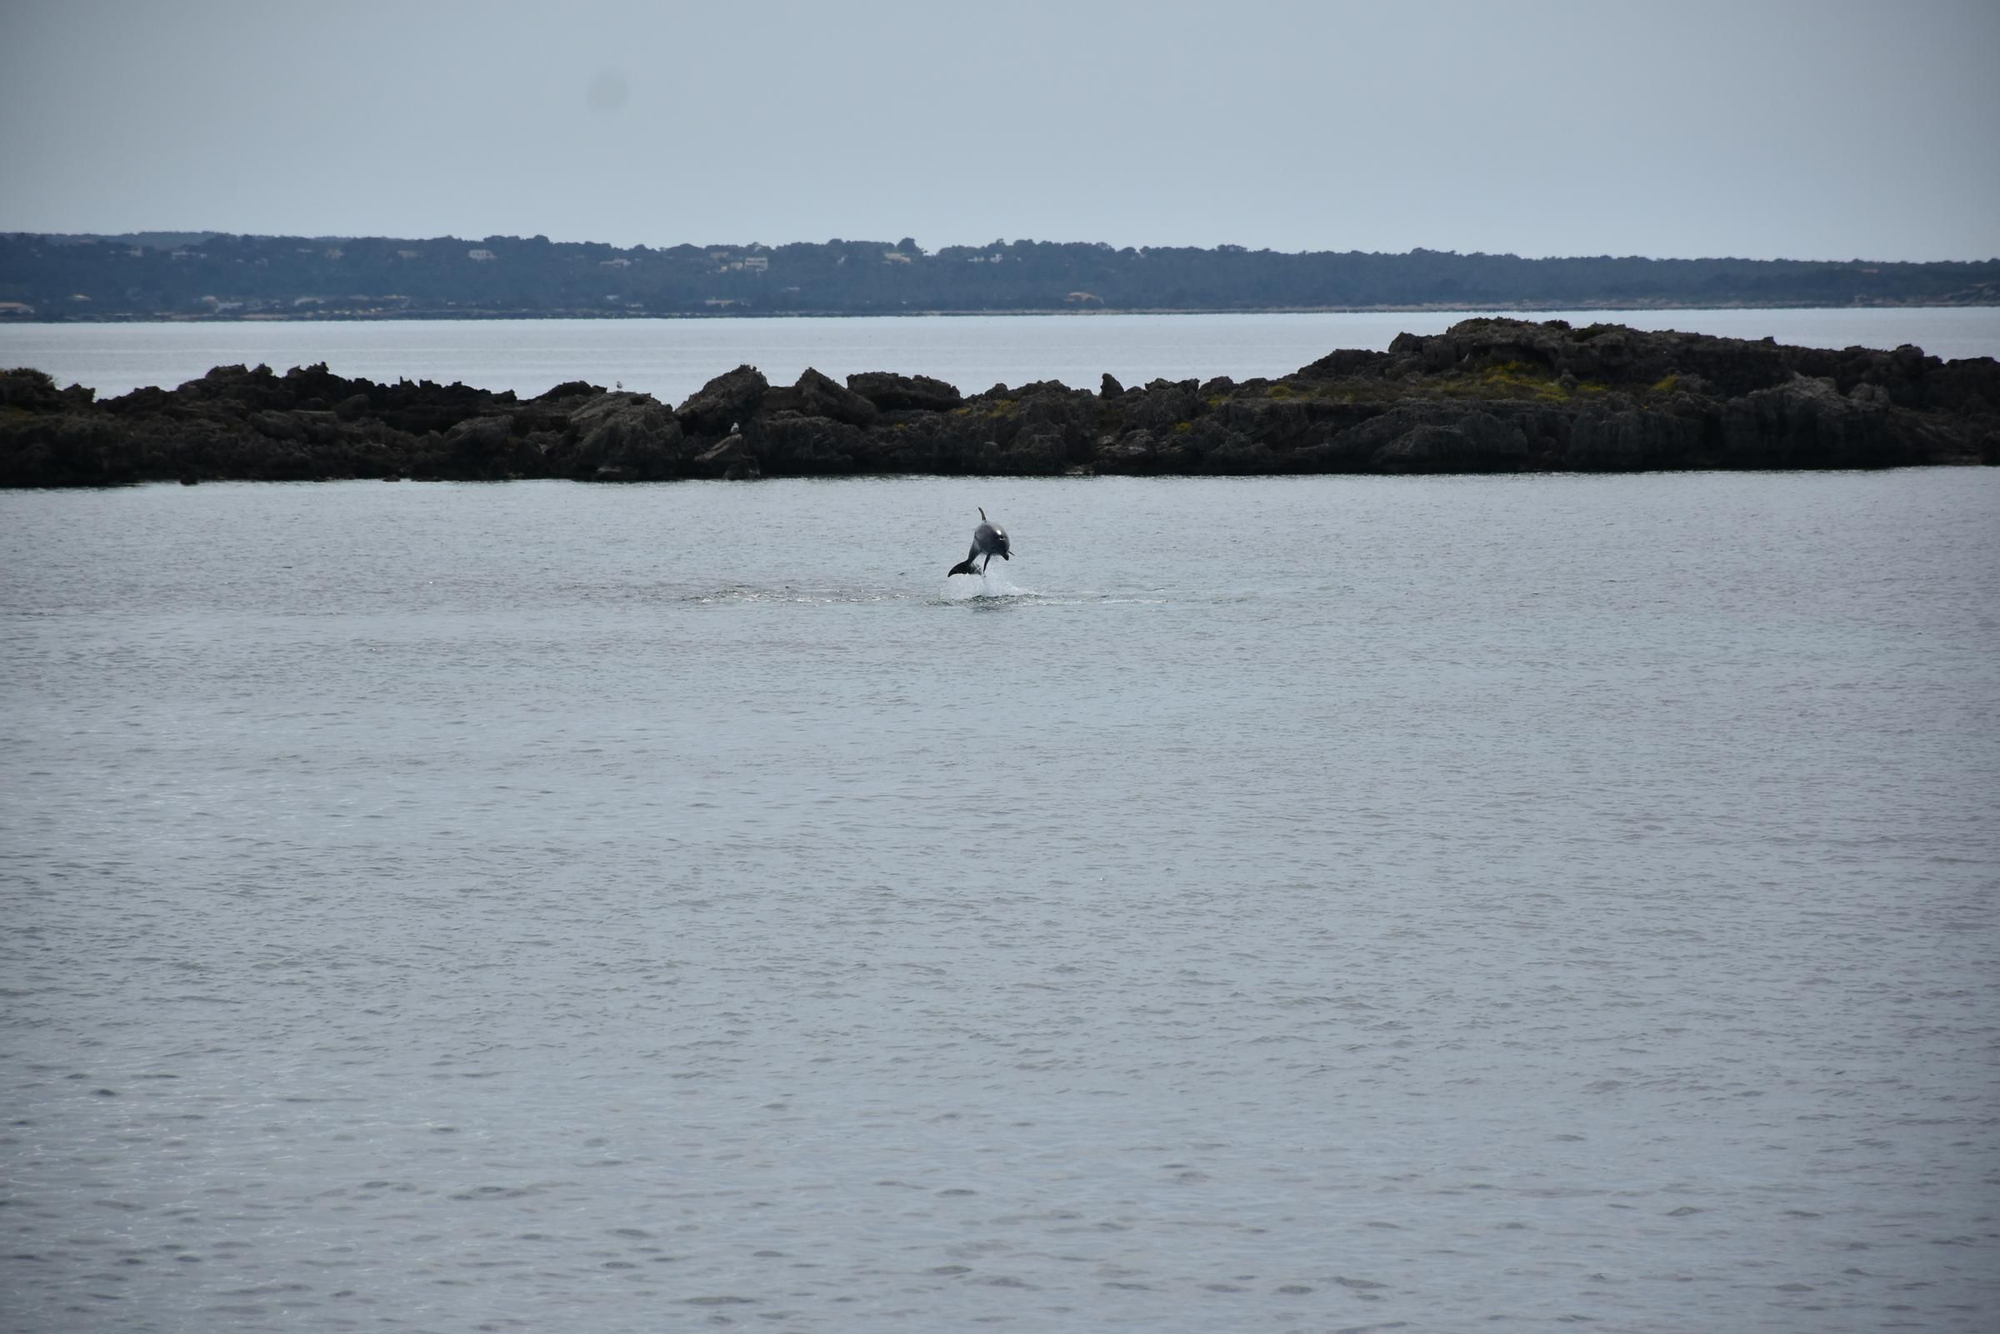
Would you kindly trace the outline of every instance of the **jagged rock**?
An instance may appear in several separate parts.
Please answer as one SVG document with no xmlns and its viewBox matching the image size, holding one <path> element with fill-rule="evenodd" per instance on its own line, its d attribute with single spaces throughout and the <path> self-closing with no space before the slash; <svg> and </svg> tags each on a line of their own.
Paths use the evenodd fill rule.
<svg viewBox="0 0 2000 1334">
<path fill-rule="evenodd" d="M 605 392 L 602 388 L 585 381 L 568 381 L 556 385 L 537 397 L 533 402 L 551 404 L 573 399 L 594 397 Z"/>
<path fill-rule="evenodd" d="M 557 455 L 572 476 L 599 475 L 606 468 L 615 470 L 619 476 L 639 480 L 662 480 L 684 475 L 685 450 L 680 420 L 650 395 L 599 391 L 595 397 L 584 400 L 568 414 L 569 440 Z"/>
<path fill-rule="evenodd" d="M 512 419 L 504 415 L 489 415 L 464 420 L 454 426 L 445 434 L 446 445 L 470 454 L 490 454 L 503 448 L 512 431 Z"/>
<path fill-rule="evenodd" d="M 1530 453 L 1527 439 L 1519 424 L 1513 420 L 1503 421 L 1488 411 L 1477 411 L 1466 414 L 1455 426 L 1468 443 L 1475 458 L 1483 465 L 1504 465 L 1518 467 L 1526 464 Z"/>
<path fill-rule="evenodd" d="M 1158 446 L 1152 434 L 1144 430 L 1133 430 L 1121 436 L 1109 435 L 1101 436 L 1097 443 L 1096 465 L 1100 471 L 1146 471 L 1156 457 Z"/>
<path fill-rule="evenodd" d="M 1023 391 L 1019 414 L 1019 434 L 1045 440 L 1068 461 L 1079 462 L 1086 458 L 1096 434 L 1097 404 L 1087 391 L 1071 390 L 1059 384 L 1034 385 Z"/>
<path fill-rule="evenodd" d="M 693 462 L 698 475 L 729 480 L 747 480 L 761 475 L 758 461 L 748 452 L 746 438 L 740 434 L 731 434 L 707 450 L 696 456 Z"/>
<path fill-rule="evenodd" d="M 1366 350 L 1337 350 L 1301 369 L 1297 374 L 1300 379 L 1317 380 L 1363 376 L 1379 376 L 1392 359 L 1387 354 Z M 1409 334 L 1398 337 L 1414 337 Z"/>
<path fill-rule="evenodd" d="M 1313 415 L 1306 403 L 1291 399 L 1278 400 L 1251 397 L 1225 400 L 1212 414 L 1217 422 L 1230 431 L 1245 436 L 1273 449 L 1288 450 L 1304 442 L 1311 429 Z"/>
<path fill-rule="evenodd" d="M 1127 426 L 1152 432 L 1155 436 L 1163 436 L 1180 423 L 1190 421 L 1206 410 L 1206 403 L 1195 381 L 1172 382 L 1156 379 L 1119 401 L 1118 407 Z"/>
<path fill-rule="evenodd" d="M 1722 424 L 1722 447 L 1729 467 L 1875 467 L 1917 462 L 1899 440 L 1882 429 L 1890 409 L 1884 405 L 1841 394 L 1832 379 L 1797 375 L 1787 383 L 1730 400 L 1725 406 Z"/>
<path fill-rule="evenodd" d="M 676 415 L 685 432 L 696 435 L 711 435 L 729 431 L 751 415 L 770 387 L 762 373 L 750 365 L 742 365 L 734 370 L 714 378 L 676 409 Z"/>
<path fill-rule="evenodd" d="M 1564 468 L 1576 471 L 1629 471 L 1644 468 L 1647 460 L 1639 414 L 1631 410 L 1613 412 L 1600 410 L 1583 413 L 1573 424 L 1569 446 L 1563 456 Z"/>
<path fill-rule="evenodd" d="M 882 372 L 866 372 L 847 376 L 847 387 L 884 411 L 912 410 L 943 412 L 959 407 L 964 401 L 963 395 L 954 386 L 927 376 L 911 376 Z"/>
<path fill-rule="evenodd" d="M 1266 443 L 1252 438 L 1231 435 L 1212 442 L 1203 455 L 1203 471 L 1223 475 L 1252 475 L 1284 472 L 1281 456 Z"/>
<path fill-rule="evenodd" d="M 753 423 L 746 448 L 759 462 L 762 473 L 771 475 L 820 476 L 849 473 L 856 469 L 856 454 L 862 451 L 867 437 L 859 427 L 824 416 L 786 412 L 760 417 Z"/>
<path fill-rule="evenodd" d="M 464 420 L 453 427 L 443 436 L 452 474 L 485 477 L 495 475 L 525 475 L 538 472 L 540 449 L 514 433 L 515 422 L 511 416 L 495 414 Z"/>
<path fill-rule="evenodd" d="M 564 477 L 615 480 L 901 472 L 958 474 L 1177 473 L 1829 467 L 2000 462 L 2000 362 L 1982 357 L 1943 363 L 1915 348 L 1830 350 L 1608 327 L 1476 318 L 1435 336 L 1401 335 L 1387 352 L 1335 352 L 1280 380 L 1157 381 L 1129 388 L 1106 376 L 1095 393 L 1045 381 L 964 399 L 955 388 L 927 377 L 874 373 L 851 376 L 845 388 L 814 370 L 778 390 L 747 365 L 712 381 L 674 412 L 651 397 L 571 382 L 527 401 L 458 384 L 348 380 L 316 365 L 276 375 L 267 367 L 222 366 L 173 390 L 146 388 L 106 401 L 33 370 L 0 371 L 0 486 L 91 486 L 143 480 Z"/>
<path fill-rule="evenodd" d="M 287 441 L 296 441 L 304 439 L 304 430 L 291 414 L 267 410 L 254 413 L 249 419 L 250 426 L 259 433 L 274 440 Z"/>
<path fill-rule="evenodd" d="M 806 368 L 794 387 L 797 395 L 797 411 L 805 416 L 826 418 L 853 426 L 867 426 L 881 413 L 876 404 L 868 398 L 840 384 L 813 368 Z"/>
<path fill-rule="evenodd" d="M 1457 427 L 1429 424 L 1416 427 L 1377 451 L 1372 461 L 1386 471 L 1464 471 L 1475 456 L 1469 441 Z"/>
<path fill-rule="evenodd" d="M 1010 474 L 1033 476 L 1062 475 L 1070 465 L 1068 441 L 1060 429 L 1043 427 L 1019 432 L 997 454 L 997 469 Z"/>
<path fill-rule="evenodd" d="M 1427 337 L 1402 332 L 1390 343 L 1389 354 L 1398 360 L 1409 370 L 1425 373 L 1445 370 L 1457 364 L 1464 354 L 1449 334 Z"/>
<path fill-rule="evenodd" d="M 45 412 L 57 410 L 64 406 L 64 400 L 53 379 L 42 371 L 30 367 L 0 371 L 0 407 L 13 408 L 29 412 Z"/>
</svg>

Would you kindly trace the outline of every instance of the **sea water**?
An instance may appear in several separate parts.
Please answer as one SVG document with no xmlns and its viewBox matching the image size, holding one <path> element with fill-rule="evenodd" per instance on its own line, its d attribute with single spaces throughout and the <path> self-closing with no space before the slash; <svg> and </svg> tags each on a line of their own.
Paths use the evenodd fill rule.
<svg viewBox="0 0 2000 1334">
<path fill-rule="evenodd" d="M 0 1175 L 0 1327 L 38 1331 L 419 1330 L 1476 1329 L 1586 1322 L 1616 1330 L 1991 1330 L 2000 1302 L 2000 888 L 2000 472 L 1963 469 L 1850 474 L 1140 480 L 873 480 L 661 485 L 214 485 L 0 496 Z M 951 579 L 981 505 L 1010 531 L 1013 560 Z"/>
</svg>

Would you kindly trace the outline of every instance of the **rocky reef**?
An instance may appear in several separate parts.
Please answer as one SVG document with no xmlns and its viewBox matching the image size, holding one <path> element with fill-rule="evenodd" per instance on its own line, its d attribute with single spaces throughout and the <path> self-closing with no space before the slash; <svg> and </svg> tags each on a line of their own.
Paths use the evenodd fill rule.
<svg viewBox="0 0 2000 1334">
<path fill-rule="evenodd" d="M 1126 388 L 1107 374 L 1096 393 L 1046 381 L 968 395 L 936 379 L 884 372 L 850 375 L 843 384 L 813 369 L 778 387 L 748 365 L 720 375 L 676 408 L 644 395 L 572 381 L 531 399 L 464 386 L 344 379 L 321 365 L 275 374 L 269 368 L 221 367 L 172 391 L 149 388 L 104 401 L 33 370 L 0 371 L 0 486 L 94 486 L 148 481 L 557 478 L 616 481 L 918 473 L 955 475 L 1397 473 L 1859 468 L 2000 462 L 2000 363 L 1989 357 L 1944 362 L 1915 348 L 1824 350 L 1617 326 L 1474 318 L 1436 336 L 1400 335 L 1386 352 L 1337 351 L 1280 379 L 1157 381 Z"/>
</svg>

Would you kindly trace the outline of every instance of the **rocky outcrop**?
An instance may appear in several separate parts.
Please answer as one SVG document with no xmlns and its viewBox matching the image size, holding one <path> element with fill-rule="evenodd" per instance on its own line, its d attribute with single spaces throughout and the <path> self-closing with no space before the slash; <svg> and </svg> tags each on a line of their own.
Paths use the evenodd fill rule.
<svg viewBox="0 0 2000 1334">
<path fill-rule="evenodd" d="M 806 368 L 790 392 L 790 401 L 783 405 L 804 416 L 818 417 L 853 426 L 869 426 L 880 414 L 880 409 L 872 400 L 836 382 L 813 368 Z"/>
<path fill-rule="evenodd" d="M 677 409 L 676 416 L 689 434 L 697 435 L 733 432 L 759 406 L 770 386 L 762 373 L 749 365 L 743 365 L 712 380 Z"/>
<path fill-rule="evenodd" d="M 882 372 L 851 375 L 844 386 L 813 369 L 781 388 L 747 365 L 719 376 L 674 409 L 650 397 L 571 381 L 529 401 L 462 385 L 348 380 L 316 365 L 286 372 L 227 365 L 171 391 L 151 388 L 99 403 L 89 389 L 59 388 L 39 370 L 0 371 L 0 486 L 90 486 L 149 480 L 546 477 L 615 481 L 901 473 L 977 475 L 1506 472 L 1825 468 L 2000 463 L 2000 365 L 1989 357 L 1943 363 L 1915 348 L 1822 350 L 1611 326 L 1480 318 L 1433 336 L 1400 335 L 1386 351 L 1337 351 L 1279 380 L 1158 381 L 1128 388 L 1106 375 L 1095 393 L 1049 381 L 967 395 L 936 379 Z"/>
<path fill-rule="evenodd" d="M 685 434 L 676 415 L 648 395 L 596 391 L 574 401 L 563 424 L 549 431 L 537 442 L 544 459 L 554 460 L 566 475 L 582 479 L 625 480 L 663 480 L 683 475 L 688 452 Z M 525 471 L 538 474 L 548 471 L 525 459 Z"/>
<path fill-rule="evenodd" d="M 847 387 L 885 411 L 914 410 L 936 412 L 954 410 L 964 402 L 959 389 L 942 381 L 926 376 L 908 376 L 884 372 L 869 372 L 848 376 Z"/>
</svg>

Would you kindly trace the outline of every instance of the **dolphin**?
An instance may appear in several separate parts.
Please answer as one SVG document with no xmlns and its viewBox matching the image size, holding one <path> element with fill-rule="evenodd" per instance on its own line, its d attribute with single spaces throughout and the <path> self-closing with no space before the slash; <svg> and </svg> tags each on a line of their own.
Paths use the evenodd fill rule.
<svg viewBox="0 0 2000 1334">
<path fill-rule="evenodd" d="M 962 574 L 970 575 L 975 573 L 974 562 L 979 561 L 977 573 L 983 576 L 993 554 L 998 554 L 1005 560 L 1010 560 L 1009 540 L 1003 528 L 990 522 L 981 506 L 979 510 L 981 522 L 975 529 L 970 550 L 967 559 L 951 568 L 946 577 Z"/>
</svg>

